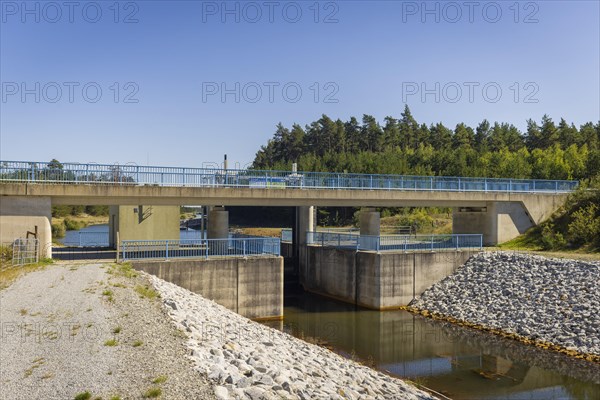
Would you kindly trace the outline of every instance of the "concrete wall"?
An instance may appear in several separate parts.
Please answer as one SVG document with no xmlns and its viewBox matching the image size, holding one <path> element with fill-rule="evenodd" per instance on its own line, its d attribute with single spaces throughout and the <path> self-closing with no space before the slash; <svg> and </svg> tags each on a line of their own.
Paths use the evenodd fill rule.
<svg viewBox="0 0 600 400">
<path fill-rule="evenodd" d="M 158 261 L 137 261 L 132 263 L 135 269 L 147 272 L 212 300 L 245 317 L 256 319 L 264 319 L 281 318 L 283 314 L 283 257 L 252 257 L 250 258 L 237 258 L 198 260 Z"/>
<path fill-rule="evenodd" d="M 40 250 L 39 257 L 52 257 L 51 213 L 51 199 L 47 197 L 4 196 L 0 196 L 0 243 L 10 243 L 19 238 L 27 238 L 27 232 L 35 232 L 36 226 L 37 228 Z"/>
<path fill-rule="evenodd" d="M 300 281 L 306 290 L 365 307 L 379 310 L 396 308 L 407 305 L 414 297 L 419 295 L 432 285 L 448 276 L 467 261 L 477 251 L 455 251 L 408 253 L 386 252 L 358 252 L 348 249 L 340 249 L 315 246 L 306 246 L 307 257 L 305 270 L 301 270 Z"/>
<path fill-rule="evenodd" d="M 156 206 L 138 205 L 136 206 L 111 206 L 109 212 L 109 243 L 114 247 L 115 245 L 116 233 L 118 230 L 120 240 L 179 240 L 180 236 L 179 225 L 180 214 L 178 206 Z"/>
<path fill-rule="evenodd" d="M 554 197 L 543 198 L 536 196 L 531 196 L 525 201 L 503 202 L 488 202 L 482 207 L 459 207 L 453 209 L 453 233 L 460 234 L 479 233 L 483 234 L 484 245 L 492 246 L 508 241 L 524 233 L 530 228 L 544 221 L 557 209 L 562 205 L 562 201 Z"/>
</svg>

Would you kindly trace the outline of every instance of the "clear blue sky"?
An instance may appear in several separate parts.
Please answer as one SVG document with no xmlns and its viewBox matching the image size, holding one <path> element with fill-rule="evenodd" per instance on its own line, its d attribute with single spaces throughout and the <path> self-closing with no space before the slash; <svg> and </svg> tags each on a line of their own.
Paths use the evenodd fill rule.
<svg viewBox="0 0 600 400">
<path fill-rule="evenodd" d="M 278 122 L 308 124 L 324 113 L 334 119 L 371 114 L 381 120 L 388 115 L 399 117 L 406 100 L 418 122 L 442 122 L 452 128 L 461 120 L 473 126 L 483 120 L 511 122 L 523 130 L 528 117 L 539 121 L 546 112 L 557 122 L 562 117 L 577 124 L 600 120 L 600 13 L 598 1 L 556 1 L 520 2 L 518 16 L 513 1 L 485 2 L 471 10 L 466 2 L 456 2 L 462 15 L 446 2 L 427 2 L 432 14 L 423 13 L 422 2 L 366 1 L 320 2 L 316 16 L 314 1 L 278 2 L 273 7 L 272 20 L 267 2 L 226 2 L 233 14 L 222 15 L 223 2 L 179 1 L 145 1 L 121 2 L 116 15 L 113 1 L 81 2 L 72 9 L 33 2 L 1 1 L 0 71 L 2 80 L 0 157 L 4 160 L 49 160 L 53 157 L 63 161 L 199 166 L 204 162 L 220 162 L 225 152 L 233 163 L 246 164 L 272 135 Z M 439 103 L 432 92 L 425 97 L 410 93 L 423 84 L 434 90 L 439 81 Z M 221 83 L 234 90 L 238 81 L 240 101 L 235 103 L 235 93 L 226 94 L 224 103 L 219 92 Z M 474 82 L 472 100 L 466 82 Z M 262 97 L 255 102 L 257 86 L 261 87 Z M 298 86 L 303 95 L 294 103 Z M 461 87 L 462 97 L 457 97 L 456 86 Z M 495 91 L 498 87 L 503 91 L 499 99 Z M 269 87 L 273 88 L 272 103 L 269 98 Z M 481 92 L 487 83 L 487 97 Z M 287 99 L 282 91 L 287 83 Z"/>
</svg>

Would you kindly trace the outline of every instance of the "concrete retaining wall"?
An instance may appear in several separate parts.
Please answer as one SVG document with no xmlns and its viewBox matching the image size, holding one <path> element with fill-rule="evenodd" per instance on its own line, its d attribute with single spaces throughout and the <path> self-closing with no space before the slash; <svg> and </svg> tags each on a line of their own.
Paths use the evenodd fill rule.
<svg viewBox="0 0 600 400">
<path fill-rule="evenodd" d="M 143 271 L 175 284 L 214 301 L 243 316 L 255 319 L 277 319 L 283 317 L 283 257 L 252 257 L 250 258 L 235 258 L 202 260 L 142 261 L 131 262 L 136 270 Z"/>
<path fill-rule="evenodd" d="M 52 257 L 51 216 L 51 199 L 48 197 L 43 197 L 35 198 L 23 196 L 0 196 L 0 243 L 7 244 L 12 243 L 16 238 L 27 238 L 27 232 L 35 232 L 37 226 L 37 231 L 39 243 L 39 257 Z"/>
<path fill-rule="evenodd" d="M 419 295 L 432 285 L 449 275 L 466 262 L 468 258 L 477 253 L 476 251 L 456 251 L 401 253 L 385 252 L 356 252 L 355 250 L 330 248 L 317 246 L 306 246 L 307 259 L 304 267 L 301 271 L 300 281 L 306 290 L 335 298 L 350 303 L 377 310 L 398 308 L 407 305 L 414 297 Z"/>
</svg>

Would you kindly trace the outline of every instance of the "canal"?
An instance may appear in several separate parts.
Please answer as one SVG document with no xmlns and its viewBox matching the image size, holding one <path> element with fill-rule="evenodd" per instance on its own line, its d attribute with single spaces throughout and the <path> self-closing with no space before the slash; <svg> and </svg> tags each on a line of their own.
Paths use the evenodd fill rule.
<svg viewBox="0 0 600 400">
<path fill-rule="evenodd" d="M 541 400 L 576 399 L 589 400 L 600 399 L 600 366 L 568 358 L 560 354 L 539 349 L 486 333 L 424 318 L 404 311 L 389 311 L 381 312 L 362 309 L 322 297 L 298 291 L 286 294 L 283 322 L 270 322 L 266 324 L 312 342 L 318 342 L 347 357 L 354 358 L 368 365 L 396 376 L 411 380 L 454 399 L 537 399 Z"/>
</svg>

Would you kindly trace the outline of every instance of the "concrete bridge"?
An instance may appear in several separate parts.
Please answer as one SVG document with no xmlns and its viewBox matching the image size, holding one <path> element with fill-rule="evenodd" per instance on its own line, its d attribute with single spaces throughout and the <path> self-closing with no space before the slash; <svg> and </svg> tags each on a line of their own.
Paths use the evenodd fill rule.
<svg viewBox="0 0 600 400">
<path fill-rule="evenodd" d="M 513 238 L 546 219 L 563 204 L 568 194 L 576 188 L 577 181 L 561 181 L 419 176 L 377 175 L 280 171 L 235 170 L 224 168 L 189 168 L 63 163 L 0 161 L 0 202 L 1 241 L 5 242 L 24 235 L 36 226 L 42 243 L 51 243 L 51 205 L 94 205 L 129 206 L 176 206 L 188 204 L 199 204 L 211 206 L 296 206 L 297 214 L 294 241 L 302 246 L 305 232 L 314 230 L 314 207 L 326 206 L 381 207 L 451 207 L 453 211 L 453 233 L 483 233 L 484 244 L 493 245 Z M 379 213 L 368 207 L 361 216 L 361 234 L 379 235 Z M 213 214 L 213 232 L 227 232 L 227 211 L 219 207 Z M 159 230 L 161 224 L 155 224 L 155 229 Z"/>
</svg>

